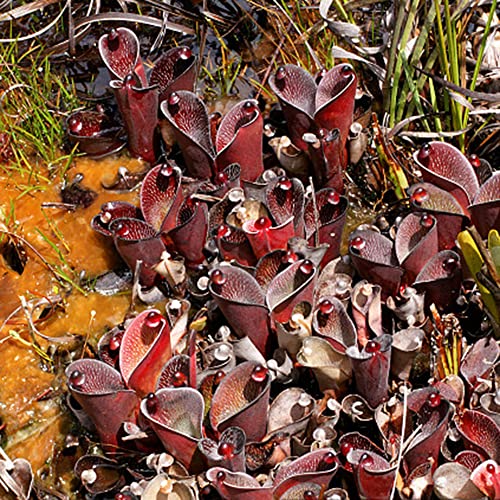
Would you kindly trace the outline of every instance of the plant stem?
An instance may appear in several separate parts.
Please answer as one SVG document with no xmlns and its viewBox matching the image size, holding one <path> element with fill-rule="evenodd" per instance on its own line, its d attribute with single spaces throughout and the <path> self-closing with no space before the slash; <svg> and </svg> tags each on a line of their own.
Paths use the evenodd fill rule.
<svg viewBox="0 0 500 500">
<path fill-rule="evenodd" d="M 398 54 L 392 77 L 393 85 L 392 84 L 391 95 L 389 117 L 389 126 L 393 127 L 395 123 L 397 104 L 397 100 L 403 64 L 403 58 L 406 57 L 405 52 L 413 24 L 420 0 L 412 0 L 411 2 L 409 11 L 407 15 L 402 36 L 398 44 Z"/>
<path fill-rule="evenodd" d="M 476 87 L 477 81 L 479 74 L 481 65 L 484 57 L 484 53 L 488 39 L 491 29 L 491 25 L 493 21 L 494 16 L 496 12 L 497 0 L 493 0 L 491 6 L 488 16 L 481 42 L 477 59 L 471 81 L 470 86 L 470 90 L 474 91 Z M 462 128 L 466 128 L 469 116 L 469 109 L 465 109 L 462 124 Z M 470 97 L 468 101 L 471 101 Z"/>
</svg>

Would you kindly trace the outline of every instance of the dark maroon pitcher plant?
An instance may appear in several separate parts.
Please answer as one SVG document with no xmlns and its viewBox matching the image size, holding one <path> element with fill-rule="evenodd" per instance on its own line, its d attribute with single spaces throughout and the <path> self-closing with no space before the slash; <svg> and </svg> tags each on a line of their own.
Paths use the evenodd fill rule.
<svg viewBox="0 0 500 500">
<path fill-rule="evenodd" d="M 231 164 L 236 163 L 240 165 L 242 179 L 253 181 L 263 172 L 262 153 L 263 129 L 263 119 L 256 101 L 249 99 L 236 104 L 223 118 L 218 127 L 215 138 L 212 138 L 212 132 L 211 121 L 204 103 L 196 94 L 186 91 L 177 91 L 171 93 L 167 99 L 161 104 L 161 110 L 173 128 L 176 139 L 179 144 L 183 154 L 187 170 L 192 177 L 204 179 L 213 178 Z"/>
<path fill-rule="evenodd" d="M 128 140 L 128 145 L 131 155 L 153 163 L 156 159 L 156 148 L 159 105 L 170 92 L 181 89 L 189 90 L 193 88 L 195 76 L 195 59 L 188 47 L 173 48 L 163 54 L 155 63 L 148 77 L 140 53 L 140 43 L 134 32 L 127 28 L 119 27 L 99 39 L 99 53 L 112 79 L 109 84 L 115 96 Z M 94 112 L 80 112 L 71 116 L 68 123 L 70 135 L 74 142 L 79 142 L 82 149 L 93 156 L 103 156 L 117 151 L 122 144 L 112 134 L 116 134 L 117 126 L 104 127 L 95 123 L 90 132 L 89 125 L 90 120 L 96 121 Z"/>
<path fill-rule="evenodd" d="M 116 248 L 131 270 L 135 271 L 140 260 L 140 281 L 145 287 L 153 286 L 157 274 L 153 267 L 160 263 L 163 252 L 169 249 L 177 252 L 185 258 L 188 265 L 196 265 L 204 259 L 202 252 L 207 232 L 207 210 L 205 204 L 183 195 L 181 187 L 182 176 L 178 168 L 169 164 L 158 165 L 149 171 L 142 184 L 140 195 L 140 209 L 124 202 L 111 202 L 101 206 L 101 212 L 92 220 L 92 226 L 97 232 L 113 238 Z"/>
<path fill-rule="evenodd" d="M 300 149 L 309 153 L 312 159 L 314 176 L 318 186 L 332 187 L 341 192 L 343 191 L 343 181 L 342 170 L 349 163 L 346 145 L 350 126 L 353 122 L 354 102 L 357 83 L 357 79 L 352 67 L 346 64 L 341 64 L 320 75 L 320 80 L 318 85 L 311 74 L 298 66 L 288 65 L 279 67 L 270 80 L 270 86 L 278 98 L 283 109 L 292 141 Z"/>
<path fill-rule="evenodd" d="M 494 302 L 498 273 L 499 224 L 500 176 L 444 141 L 425 144 L 404 167 L 412 184 L 407 189 L 393 190 L 374 154 L 381 149 L 380 137 L 369 138 L 368 153 L 355 161 L 348 158 L 358 82 L 352 66 L 341 63 L 315 77 L 299 66 L 277 64 L 268 81 L 279 103 L 269 103 L 270 94 L 254 93 L 241 100 L 230 98 L 226 114 L 209 113 L 210 106 L 195 92 L 195 58 L 185 45 L 166 51 L 148 70 L 141 58 L 139 40 L 130 29 L 118 27 L 99 39 L 99 52 L 108 70 L 131 155 L 151 163 L 136 191 L 125 195 L 138 202 L 107 201 L 91 221 L 92 228 L 111 245 L 127 266 L 96 278 L 95 290 L 102 292 L 102 283 L 118 275 L 133 294 L 125 322 L 84 343 L 90 357 L 74 360 L 66 367 L 67 403 L 87 432 L 80 441 L 74 469 L 88 495 L 119 500 L 172 498 L 229 499 L 430 499 L 495 498 L 499 497 L 500 395 L 500 349 L 481 294 L 486 280 Z M 101 108 L 93 112 L 79 111 L 67 120 L 73 140 L 94 157 L 118 151 L 125 143 L 119 120 L 111 120 Z M 281 160 L 269 138 L 285 126 L 303 164 L 295 171 Z M 456 240 L 460 232 L 474 224 L 474 241 L 483 252 L 469 275 Z M 381 178 L 385 191 L 379 198 L 359 183 L 358 168 Z M 15 481 L 19 472 L 3 463 L 0 481 Z M 391 162 L 404 157 L 396 147 Z"/>
</svg>

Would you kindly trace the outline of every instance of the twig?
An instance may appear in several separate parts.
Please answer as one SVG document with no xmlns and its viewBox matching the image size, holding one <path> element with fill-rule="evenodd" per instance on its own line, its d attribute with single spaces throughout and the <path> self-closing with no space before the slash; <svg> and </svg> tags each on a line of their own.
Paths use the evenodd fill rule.
<svg viewBox="0 0 500 500">
<path fill-rule="evenodd" d="M 6 468 L 9 472 L 10 471 L 14 469 L 14 464 L 10 458 L 6 453 L 2 447 L 0 445 L 0 455 L 4 460 L 6 463 Z"/>
<path fill-rule="evenodd" d="M 263 77 L 262 76 L 261 85 L 257 93 L 255 99 L 259 99 L 263 89 L 266 84 L 273 66 L 275 61 L 283 46 L 284 42 L 286 38 L 284 35 L 280 40 L 278 45 L 274 51 L 268 66 Z M 292 28 L 292 24 L 290 23 L 286 30 L 287 34 Z"/>
<path fill-rule="evenodd" d="M 72 9 L 72 0 L 68 0 L 68 34 L 69 54 L 73 57 L 76 52 L 74 34 L 75 36 L 74 21 Z"/>
<path fill-rule="evenodd" d="M 17 309 L 17 311 L 21 308 L 24 312 L 33 341 L 36 346 L 35 335 L 37 335 L 47 341 L 51 342 L 64 343 L 68 343 L 73 341 L 75 337 L 69 336 L 53 337 L 42 334 L 36 327 L 32 317 L 33 304 L 29 303 L 28 302 L 25 297 L 21 295 L 19 298 L 21 303 L 21 307 Z M 46 299 L 42 299 L 34 306 L 36 307 L 45 303 L 48 305 L 52 305 L 50 301 Z"/>
<path fill-rule="evenodd" d="M 298 35 L 302 37 L 303 34 L 282 6 L 281 6 L 277 0 L 273 0 L 273 2 L 283 14 L 289 21 Z M 321 70 L 323 67 L 319 59 L 307 40 L 304 38 L 304 44 L 307 48 L 309 52 L 315 63 L 317 70 Z"/>
<path fill-rule="evenodd" d="M 314 183 L 313 182 L 313 178 L 309 176 L 309 181 L 311 189 L 311 196 L 313 208 L 314 220 L 315 234 L 314 232 L 315 246 L 319 246 L 319 215 L 315 193 Z"/>
<path fill-rule="evenodd" d="M 32 39 L 39 37 L 56 25 L 68 7 L 68 2 L 66 2 L 59 12 L 57 16 L 53 20 L 38 31 L 26 36 L 11 38 L 0 39 L 0 43 L 15 43 Z"/>
<path fill-rule="evenodd" d="M 416 438 L 424 426 L 421 424 L 419 424 L 405 442 L 402 444 L 401 449 L 401 454 L 403 455 L 412 443 Z"/>
<path fill-rule="evenodd" d="M 131 296 L 131 300 L 129 308 L 129 312 L 134 312 L 136 304 L 139 293 L 140 284 L 139 282 L 140 272 L 142 264 L 142 260 L 138 259 L 136 262 L 133 279 L 132 292 Z"/>
<path fill-rule="evenodd" d="M 450 89 L 460 94 L 475 100 L 482 101 L 495 104 L 500 103 L 500 92 L 494 93 L 489 93 L 473 91 L 455 84 L 440 77 L 436 75 L 426 71 L 420 68 L 416 67 L 416 70 L 426 75 L 440 85 L 448 89 Z"/>
</svg>

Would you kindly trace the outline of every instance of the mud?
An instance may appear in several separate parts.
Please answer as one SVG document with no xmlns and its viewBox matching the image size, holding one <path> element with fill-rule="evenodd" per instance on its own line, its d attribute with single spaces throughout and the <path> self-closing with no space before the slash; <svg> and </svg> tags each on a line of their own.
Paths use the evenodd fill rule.
<svg viewBox="0 0 500 500">
<path fill-rule="evenodd" d="M 30 304 L 41 298 L 49 298 L 55 305 L 47 316 L 36 321 L 36 328 L 45 335 L 52 337 L 75 335 L 75 340 L 69 344 L 50 342 L 30 333 L 26 316 L 21 308 L 0 330 L 0 412 L 2 445 L 11 458 L 23 457 L 30 461 L 35 471 L 46 465 L 48 469 L 56 448 L 61 448 L 73 422 L 64 401 L 64 393 L 60 385 L 61 367 L 44 359 L 33 347 L 34 340 L 50 359 L 55 351 L 70 354 L 75 345 L 79 345 L 79 352 L 88 352 L 88 345 L 101 336 L 104 331 L 122 321 L 130 304 L 130 293 L 107 297 L 94 293 L 83 293 L 55 276 L 35 253 L 21 242 L 28 258 L 22 274 L 15 273 L 0 256 L 0 326 L 21 304 L 21 296 Z M 92 206 L 69 211 L 59 206 L 43 206 L 48 204 L 61 202 L 61 177 L 51 178 L 46 169 L 36 167 L 37 176 L 10 170 L 8 174 L 0 172 L 0 229 L 8 230 L 24 238 L 46 261 L 57 272 L 62 271 L 78 285 L 85 279 L 94 277 L 116 266 L 119 259 L 110 242 L 90 228 L 90 221 L 105 201 L 121 199 L 137 204 L 138 195 L 136 191 L 121 193 L 103 190 L 101 181 L 110 181 L 123 165 L 131 172 L 139 171 L 145 167 L 141 162 L 123 156 L 97 161 L 76 157 L 66 175 L 70 182 L 78 174 L 83 174 L 82 186 L 96 191 L 98 195 Z M 1 242 L 5 245 L 7 236 L 3 233 Z M 33 315 L 35 320 L 41 311 L 35 310 Z"/>
</svg>

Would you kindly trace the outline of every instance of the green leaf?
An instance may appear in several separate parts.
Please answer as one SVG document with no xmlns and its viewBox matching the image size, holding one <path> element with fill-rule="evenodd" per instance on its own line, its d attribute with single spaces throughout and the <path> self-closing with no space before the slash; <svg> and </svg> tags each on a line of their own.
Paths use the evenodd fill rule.
<svg viewBox="0 0 500 500">
<path fill-rule="evenodd" d="M 484 303 L 494 318 L 497 323 L 500 319 L 500 314 L 498 310 L 493 296 L 491 292 L 477 280 L 476 276 L 480 272 L 484 262 L 484 260 L 477 246 L 469 232 L 466 230 L 459 233 L 457 238 L 459 247 L 470 271 L 475 280 L 482 297 Z"/>
<path fill-rule="evenodd" d="M 497 230 L 490 230 L 488 237 L 488 248 L 490 253 L 496 269 L 497 275 L 500 275 L 500 236 Z"/>
</svg>

